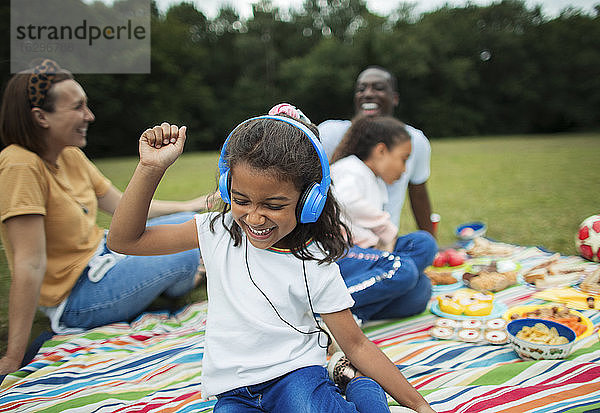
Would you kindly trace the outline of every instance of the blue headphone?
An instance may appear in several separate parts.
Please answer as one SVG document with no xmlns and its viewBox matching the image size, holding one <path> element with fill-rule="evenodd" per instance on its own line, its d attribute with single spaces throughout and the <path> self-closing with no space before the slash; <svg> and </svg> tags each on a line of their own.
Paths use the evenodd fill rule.
<svg viewBox="0 0 600 413">
<path fill-rule="evenodd" d="M 252 118 L 245 121 L 236 126 L 224 142 L 218 162 L 219 175 L 219 189 L 221 197 L 225 203 L 231 204 L 229 192 L 229 174 L 230 170 L 229 165 L 226 159 L 226 147 L 229 140 L 233 133 L 242 125 L 248 122 L 259 119 L 270 119 L 285 122 L 295 127 L 300 130 L 306 135 L 316 151 L 321 164 L 322 172 L 322 178 L 320 183 L 312 182 L 304 191 L 301 195 L 297 207 L 297 218 L 300 223 L 309 223 L 316 222 L 322 212 L 326 201 L 328 189 L 331 182 L 328 158 L 320 142 L 312 131 L 305 125 L 291 118 L 279 116 L 264 115 Z"/>
</svg>

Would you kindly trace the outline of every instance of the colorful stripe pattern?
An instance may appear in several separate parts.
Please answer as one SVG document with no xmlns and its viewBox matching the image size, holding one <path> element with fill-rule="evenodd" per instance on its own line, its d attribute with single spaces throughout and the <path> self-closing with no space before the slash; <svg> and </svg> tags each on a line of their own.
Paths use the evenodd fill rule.
<svg viewBox="0 0 600 413">
<path fill-rule="evenodd" d="M 216 400 L 202 398 L 200 386 L 207 303 L 197 303 L 186 307 L 176 314 L 146 313 L 130 324 L 118 323 L 94 329 L 82 334 L 56 336 L 44 346 L 32 363 L 6 378 L 0 386 L 0 412 L 211 412 Z M 521 361 L 507 344 L 499 346 L 435 340 L 427 333 L 437 318 L 428 312 L 406 319 L 375 323 L 365 326 L 365 332 L 402 370 L 407 379 L 420 391 L 438 412 L 536 412 L 575 412 L 598 411 L 600 407 L 600 344 L 598 338 L 600 311 L 589 310 L 581 312 L 595 325 L 594 334 L 578 341 L 572 354 L 565 360 Z M 526 286 L 517 286 L 498 293 L 496 298 L 508 306 L 544 303 L 532 297 L 534 290 Z M 524 265 L 533 265 L 545 252 L 532 248 L 522 248 L 515 257 Z"/>
</svg>

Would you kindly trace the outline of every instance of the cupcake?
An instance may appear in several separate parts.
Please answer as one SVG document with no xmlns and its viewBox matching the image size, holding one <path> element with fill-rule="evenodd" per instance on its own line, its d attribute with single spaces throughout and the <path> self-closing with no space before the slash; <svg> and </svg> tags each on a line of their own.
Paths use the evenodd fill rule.
<svg viewBox="0 0 600 413">
<path fill-rule="evenodd" d="M 436 338 L 441 339 L 449 339 L 454 336 L 454 331 L 452 328 L 435 326 L 437 327 L 430 328 L 430 335 Z"/>
<path fill-rule="evenodd" d="M 473 329 L 460 329 L 458 333 L 458 337 L 462 340 L 466 342 L 472 342 L 479 341 L 481 337 L 481 333 L 479 330 Z"/>
<path fill-rule="evenodd" d="M 480 320 L 472 319 L 466 319 L 468 320 L 463 320 L 461 324 L 462 328 L 467 329 L 479 329 L 482 327 L 482 323 Z"/>
<path fill-rule="evenodd" d="M 495 330 L 501 330 L 505 328 L 507 324 L 506 320 L 505 320 L 501 318 L 497 318 L 495 319 L 491 319 L 486 321 L 485 326 L 486 329 Z"/>
<path fill-rule="evenodd" d="M 508 334 L 503 330 L 487 330 L 484 334 L 484 336 L 485 340 L 492 344 L 504 344 L 509 341 L 508 340 Z"/>
<path fill-rule="evenodd" d="M 436 320 L 435 325 L 437 327 L 444 327 L 453 329 L 457 327 L 458 327 L 458 322 L 455 321 L 450 319 L 444 318 L 438 318 L 440 319 Z"/>
</svg>

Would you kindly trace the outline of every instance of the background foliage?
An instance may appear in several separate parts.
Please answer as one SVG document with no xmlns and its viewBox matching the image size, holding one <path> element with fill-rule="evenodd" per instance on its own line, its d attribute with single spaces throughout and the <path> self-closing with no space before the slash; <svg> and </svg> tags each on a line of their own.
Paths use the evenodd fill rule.
<svg viewBox="0 0 600 413">
<path fill-rule="evenodd" d="M 78 80 L 84 85 L 97 120 L 89 130 L 87 153 L 92 157 L 135 155 L 138 135 L 147 127 L 166 120 L 189 125 L 190 137 L 187 150 L 213 150 L 219 147 L 230 128 L 247 117 L 265 112 L 277 101 L 290 101 L 302 108 L 315 123 L 330 118 L 349 118 L 353 112 L 351 97 L 355 77 L 366 65 L 379 64 L 392 70 L 398 77 L 401 102 L 397 115 L 403 120 L 423 130 L 432 139 L 452 136 L 589 131 L 598 130 L 600 125 L 600 2 L 592 15 L 566 8 L 558 17 L 547 18 L 539 7 L 529 8 L 521 0 L 506 0 L 486 6 L 443 7 L 417 16 L 409 3 L 403 3 L 389 16 L 378 16 L 367 9 L 364 0 L 306 0 L 300 10 L 280 10 L 267 0 L 254 3 L 252 17 L 242 20 L 232 8 L 224 7 L 214 19 L 209 19 L 190 3 L 182 2 L 161 15 L 153 3 L 151 75 L 79 75 Z M 3 85 L 10 75 L 9 42 L 0 43 L 0 79 Z M 0 8 L 0 36 L 9 39 L 10 8 L 6 1 Z M 88 6 L 100 10 L 106 5 L 98 2 Z"/>
</svg>

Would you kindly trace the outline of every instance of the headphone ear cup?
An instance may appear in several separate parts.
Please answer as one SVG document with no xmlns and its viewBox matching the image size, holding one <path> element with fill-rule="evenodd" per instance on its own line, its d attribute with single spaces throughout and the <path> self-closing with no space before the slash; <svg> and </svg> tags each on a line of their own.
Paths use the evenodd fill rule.
<svg viewBox="0 0 600 413">
<path fill-rule="evenodd" d="M 231 204 L 231 202 L 229 194 L 229 173 L 230 169 L 228 168 L 222 172 L 219 177 L 219 190 L 221 198 L 225 203 L 230 204 Z"/>
<path fill-rule="evenodd" d="M 320 189 L 320 185 L 314 182 L 303 192 L 299 200 L 296 211 L 297 211 L 297 218 L 300 223 L 312 223 L 317 221 L 324 207 L 327 197 L 322 195 Z"/>
<path fill-rule="evenodd" d="M 314 187 L 315 183 L 312 183 L 311 185 L 304 190 L 300 196 L 296 208 L 296 215 L 298 223 L 305 223 L 303 220 L 303 213 L 304 207 L 306 204 L 307 199 L 309 196 L 311 189 Z"/>
</svg>

